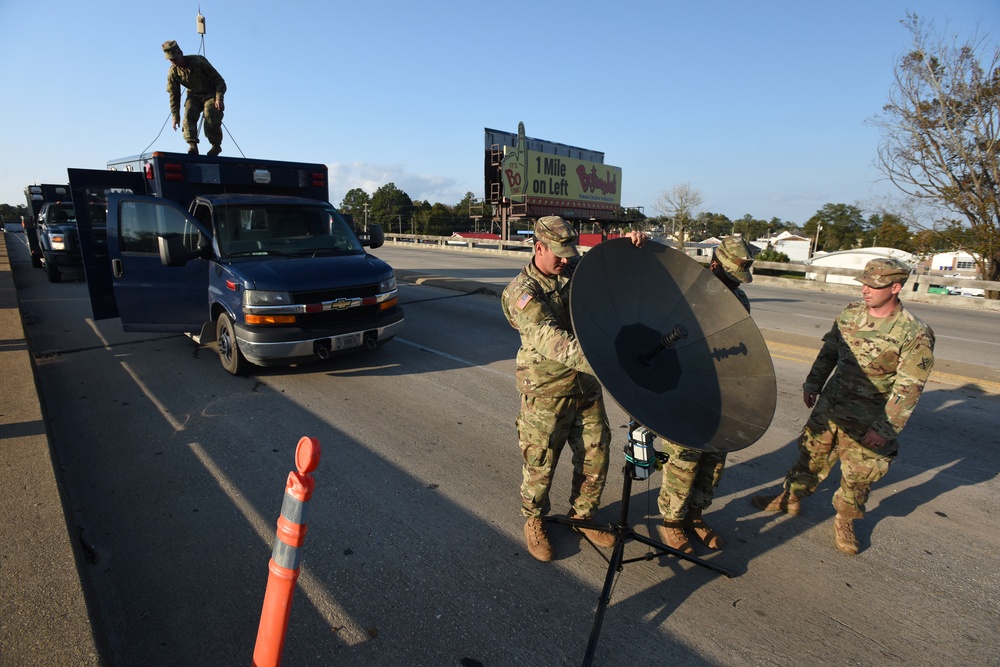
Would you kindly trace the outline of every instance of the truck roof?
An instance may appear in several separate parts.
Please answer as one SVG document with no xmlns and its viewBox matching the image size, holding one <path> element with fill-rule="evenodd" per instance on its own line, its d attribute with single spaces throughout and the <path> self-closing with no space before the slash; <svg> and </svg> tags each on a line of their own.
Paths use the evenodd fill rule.
<svg viewBox="0 0 1000 667">
<path fill-rule="evenodd" d="M 257 158 L 251 158 L 239 156 L 219 156 L 195 155 L 163 151 L 152 151 L 135 155 L 109 160 L 107 164 L 109 169 L 117 169 L 130 164 L 136 164 L 157 159 L 179 161 L 189 163 L 214 163 L 268 166 L 279 167 L 316 168 L 327 169 L 324 163 L 310 163 Z"/>
<path fill-rule="evenodd" d="M 72 202 L 69 184 L 33 184 L 25 187 L 24 190 L 29 216 L 33 218 L 37 216 L 43 204 L 51 202 L 61 201 Z"/>
<path fill-rule="evenodd" d="M 328 203 L 314 199 L 292 196 L 257 194 L 237 194 L 227 193 L 225 194 L 208 194 L 198 195 L 197 199 L 206 201 L 214 205 L 231 205 L 236 206 L 246 204 L 251 204 L 299 205 L 322 206 Z"/>
<path fill-rule="evenodd" d="M 325 164 L 269 160 L 252 158 L 196 155 L 156 151 L 132 157 L 109 161 L 108 168 L 113 171 L 134 172 L 143 176 L 147 194 L 164 197 L 185 204 L 195 197 L 231 193 L 265 196 L 275 195 L 301 197 L 321 201 L 328 201 L 328 169 Z"/>
</svg>

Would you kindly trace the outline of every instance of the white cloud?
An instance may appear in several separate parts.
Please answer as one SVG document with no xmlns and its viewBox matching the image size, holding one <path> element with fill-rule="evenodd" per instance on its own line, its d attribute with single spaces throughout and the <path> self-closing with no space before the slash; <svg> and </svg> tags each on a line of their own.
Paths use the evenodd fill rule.
<svg viewBox="0 0 1000 667">
<path fill-rule="evenodd" d="M 387 183 L 393 183 L 413 200 L 428 200 L 431 204 L 440 203 L 451 206 L 458 203 L 469 190 L 476 192 L 476 188 L 468 184 L 459 183 L 454 177 L 425 174 L 415 174 L 408 172 L 405 165 L 399 164 L 380 165 L 357 161 L 349 164 L 333 163 L 328 165 L 329 172 L 331 204 L 338 205 L 349 190 L 359 187 L 370 195 Z"/>
</svg>

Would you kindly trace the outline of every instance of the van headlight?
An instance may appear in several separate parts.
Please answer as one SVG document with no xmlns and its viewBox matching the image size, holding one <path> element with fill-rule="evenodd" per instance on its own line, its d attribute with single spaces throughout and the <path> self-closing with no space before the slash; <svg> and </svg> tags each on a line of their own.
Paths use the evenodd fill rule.
<svg viewBox="0 0 1000 667">
<path fill-rule="evenodd" d="M 385 294 L 395 290 L 397 285 L 394 273 L 390 273 L 389 276 L 380 281 L 378 290 L 379 294 Z"/>
<path fill-rule="evenodd" d="M 259 290 L 245 290 L 243 294 L 243 305 L 249 307 L 282 306 L 292 305 L 293 301 L 290 293 L 286 292 Z"/>
</svg>

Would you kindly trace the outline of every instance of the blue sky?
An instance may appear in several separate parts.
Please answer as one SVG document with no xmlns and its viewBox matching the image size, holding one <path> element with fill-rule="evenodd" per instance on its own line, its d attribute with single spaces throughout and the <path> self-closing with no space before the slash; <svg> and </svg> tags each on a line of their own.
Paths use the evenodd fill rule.
<svg viewBox="0 0 1000 667">
<path fill-rule="evenodd" d="M 298 161 L 329 164 L 334 205 L 354 186 L 370 192 L 391 181 L 414 198 L 454 205 L 468 190 L 483 196 L 484 127 L 514 132 L 522 120 L 529 136 L 602 151 L 606 162 L 622 168 L 622 203 L 655 215 L 658 196 L 675 185 L 688 183 L 702 192 L 705 211 L 802 223 L 826 203 L 871 204 L 895 194 L 873 165 L 879 133 L 865 123 L 886 102 L 894 60 L 910 46 L 910 35 L 899 23 L 908 9 L 964 37 L 977 30 L 1000 42 L 1000 0 L 847 0 L 839 2 L 779 1 L 561 1 L 331 2 L 203 0 L 194 3 L 0 0 L 0 80 L 6 103 L 0 109 L 0 203 L 20 204 L 27 183 L 66 182 L 66 167 L 103 168 L 109 159 L 155 150 L 186 151 L 181 134 L 170 129 L 161 42 L 175 38 L 187 54 L 203 52 L 227 80 L 225 154 Z M 204 50 L 195 26 L 199 9 L 206 19 Z"/>
</svg>

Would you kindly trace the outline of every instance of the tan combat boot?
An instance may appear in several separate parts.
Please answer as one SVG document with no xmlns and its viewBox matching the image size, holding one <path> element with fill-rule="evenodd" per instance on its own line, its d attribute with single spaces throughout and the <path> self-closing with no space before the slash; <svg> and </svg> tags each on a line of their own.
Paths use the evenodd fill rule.
<svg viewBox="0 0 1000 667">
<path fill-rule="evenodd" d="M 552 560 L 553 556 L 553 551 L 544 529 L 543 519 L 540 517 L 532 517 L 527 519 L 524 529 L 527 546 L 529 553 L 537 560 L 544 562 Z"/>
<path fill-rule="evenodd" d="M 612 533 L 588 527 L 575 525 L 571 528 L 586 537 L 590 542 L 599 547 L 606 548 L 612 548 L 615 544 L 615 537 Z M 589 521 L 591 517 L 583 517 L 576 515 L 574 510 L 568 516 L 569 519 L 574 520 Z"/>
<path fill-rule="evenodd" d="M 188 154 L 195 155 L 199 154 L 198 144 L 193 142 L 189 142 Z"/>
<path fill-rule="evenodd" d="M 800 498 L 788 492 L 787 490 L 783 490 L 779 495 L 761 495 L 752 497 L 751 501 L 754 506 L 761 510 L 775 512 L 784 512 L 790 515 L 795 516 L 801 512 Z"/>
<path fill-rule="evenodd" d="M 844 553 L 850 555 L 856 555 L 859 551 L 859 545 L 854 531 L 853 522 L 854 520 L 838 513 L 834 522 L 834 529 L 836 545 L 839 550 Z"/>
<path fill-rule="evenodd" d="M 209 151 L 207 153 L 208 156 L 216 156 L 220 154 L 222 149 L 221 150 L 221 145 L 213 144 Z"/>
<path fill-rule="evenodd" d="M 662 542 L 669 547 L 686 554 L 694 554 L 694 550 L 689 541 L 683 529 L 683 521 L 679 520 L 665 520 L 657 527 Z"/>
<path fill-rule="evenodd" d="M 714 531 L 703 519 L 701 509 L 689 509 L 684 521 L 684 526 L 687 531 L 693 533 L 702 544 L 709 548 L 717 550 L 724 546 L 724 539 Z"/>
</svg>

